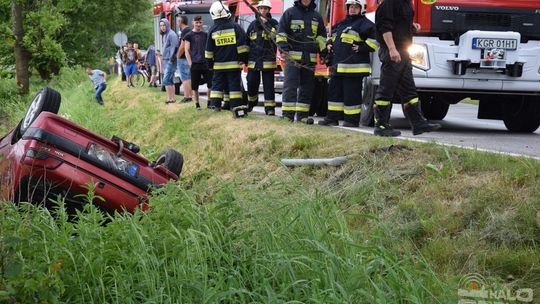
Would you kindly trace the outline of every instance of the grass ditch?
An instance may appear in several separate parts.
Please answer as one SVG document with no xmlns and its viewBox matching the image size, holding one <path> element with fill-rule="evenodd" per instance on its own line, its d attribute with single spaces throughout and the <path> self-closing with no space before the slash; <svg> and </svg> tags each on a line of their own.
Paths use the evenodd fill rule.
<svg viewBox="0 0 540 304">
<path fill-rule="evenodd" d="M 61 114 L 104 136 L 117 135 L 141 145 L 143 155 L 151 159 L 166 147 L 173 147 L 184 153 L 186 164 L 181 183 L 169 185 L 151 198 L 152 211 L 144 215 L 118 215 L 107 226 L 100 225 L 105 219 L 90 206 L 79 222 L 70 224 L 61 217 L 54 221 L 46 210 L 28 206 L 22 212 L 10 204 L 1 205 L 0 251 L 1 263 L 0 301 L 33 302 L 105 302 L 110 303 L 171 302 L 278 303 L 287 302 L 316 303 L 442 303 L 457 302 L 458 281 L 464 274 L 481 273 L 491 285 L 511 288 L 535 288 L 535 294 L 540 296 L 540 250 L 540 164 L 534 160 L 397 140 L 290 123 L 258 116 L 236 121 L 228 113 L 196 112 L 193 104 L 162 104 L 163 93 L 151 88 L 129 89 L 115 77 L 104 94 L 105 106 L 100 108 L 93 100 L 92 88 L 82 70 L 66 71 L 50 85 L 62 93 Z M 304 167 L 289 169 L 278 163 L 281 158 L 331 157 L 346 154 L 350 159 L 341 167 Z M 24 111 L 11 110 L 12 118 Z"/>
</svg>

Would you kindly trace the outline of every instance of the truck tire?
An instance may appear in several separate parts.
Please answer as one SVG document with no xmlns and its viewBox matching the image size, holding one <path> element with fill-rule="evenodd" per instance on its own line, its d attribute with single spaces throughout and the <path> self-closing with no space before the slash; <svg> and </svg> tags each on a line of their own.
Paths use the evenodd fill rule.
<svg viewBox="0 0 540 304">
<path fill-rule="evenodd" d="M 180 176 L 182 169 L 184 161 L 183 157 L 181 153 L 173 149 L 167 149 L 161 153 L 154 163 L 154 166 L 162 165 L 170 171 L 178 176 Z"/>
<path fill-rule="evenodd" d="M 443 120 L 447 114 L 450 105 L 447 101 L 444 95 L 434 94 L 430 94 L 423 93 L 419 94 L 421 105 L 422 111 L 425 118 L 431 120 Z"/>
<path fill-rule="evenodd" d="M 503 104 L 503 121 L 507 129 L 512 132 L 529 133 L 535 132 L 540 127 L 540 98 L 537 96 L 518 96 L 516 99 L 508 100 Z"/>
<path fill-rule="evenodd" d="M 375 94 L 377 90 L 377 86 L 372 84 L 371 80 L 367 78 L 364 78 L 362 89 L 362 94 L 361 115 L 360 122 L 362 126 L 374 127 L 374 119 L 373 106 L 374 102 Z"/>
<path fill-rule="evenodd" d="M 315 80 L 315 90 L 314 90 L 310 107 L 309 116 L 317 115 L 318 117 L 322 117 L 326 116 L 328 107 L 328 82 L 326 78 L 322 77 L 317 77 Z"/>
<path fill-rule="evenodd" d="M 41 112 L 49 112 L 57 114 L 59 110 L 61 101 L 61 97 L 60 93 L 48 87 L 45 87 L 38 92 L 34 97 L 25 114 L 25 115 L 20 124 L 18 135 L 22 136 L 30 126 L 34 122 Z"/>
</svg>

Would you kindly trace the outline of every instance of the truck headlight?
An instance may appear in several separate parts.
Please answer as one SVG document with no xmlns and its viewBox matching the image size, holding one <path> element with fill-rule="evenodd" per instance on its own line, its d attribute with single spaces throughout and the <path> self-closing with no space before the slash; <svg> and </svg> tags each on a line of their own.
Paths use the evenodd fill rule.
<svg viewBox="0 0 540 304">
<path fill-rule="evenodd" d="M 408 50 L 411 61 L 411 62 L 413 66 L 423 70 L 427 70 L 430 68 L 429 65 L 427 46 L 424 44 L 412 44 L 409 48 Z"/>
</svg>

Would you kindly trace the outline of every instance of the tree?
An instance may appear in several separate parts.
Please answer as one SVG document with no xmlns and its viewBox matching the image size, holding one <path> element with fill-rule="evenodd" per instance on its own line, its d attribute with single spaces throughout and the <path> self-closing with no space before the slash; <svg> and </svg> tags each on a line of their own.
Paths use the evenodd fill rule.
<svg viewBox="0 0 540 304">
<path fill-rule="evenodd" d="M 114 48 L 112 38 L 115 32 L 123 31 L 127 28 L 134 28 L 138 35 L 138 29 L 144 29 L 149 32 L 142 32 L 141 37 L 148 37 L 149 41 L 152 36 L 151 29 L 143 24 L 151 22 L 150 11 L 151 2 L 147 0 L 117 0 L 113 1 L 97 0 L 0 0 L 0 7 L 10 6 L 11 10 L 9 18 L 11 22 L 10 32 L 6 35 L 0 34 L 0 38 L 12 45 L 10 50 L 13 55 L 7 54 L 7 48 L 0 48 L 0 61 L 7 62 L 11 59 L 15 61 L 18 84 L 20 80 L 21 93 L 28 93 L 29 70 L 34 68 L 42 79 L 49 80 L 53 74 L 58 74 L 62 66 L 81 65 L 95 65 L 106 59 Z M 5 9 L 0 8 L 0 16 L 6 15 Z M 6 27 L 5 22 L 0 21 L 0 27 Z"/>
</svg>

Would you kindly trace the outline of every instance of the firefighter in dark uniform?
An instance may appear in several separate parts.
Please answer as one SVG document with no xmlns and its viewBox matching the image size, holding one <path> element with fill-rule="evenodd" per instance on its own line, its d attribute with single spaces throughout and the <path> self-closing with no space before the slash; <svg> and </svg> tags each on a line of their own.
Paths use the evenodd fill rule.
<svg viewBox="0 0 540 304">
<path fill-rule="evenodd" d="M 246 43 L 246 35 L 243 29 L 237 24 L 230 20 L 231 14 L 227 6 L 216 0 L 210 7 L 210 14 L 215 23 L 209 30 L 205 53 L 205 57 L 214 71 L 212 83 L 212 90 L 210 94 L 210 107 L 219 112 L 224 97 L 224 93 L 228 91 L 230 108 L 236 117 L 244 117 L 247 113 L 247 106 L 243 104 L 241 88 L 241 73 L 242 63 L 247 63 L 249 48 Z"/>
<path fill-rule="evenodd" d="M 414 13 L 411 0 L 386 0 L 377 8 L 376 15 L 377 40 L 380 44 L 379 57 L 382 62 L 380 84 L 376 93 L 374 107 L 375 125 L 374 134 L 380 136 L 399 136 L 401 133 L 390 126 L 389 122 L 392 100 L 395 98 L 402 103 L 404 112 L 412 127 L 413 135 L 434 131 L 440 128 L 441 124 L 430 123 L 423 117 L 417 92 L 412 72 L 412 66 L 408 51 L 412 43 L 413 33 L 420 30 L 420 25 L 413 22 Z"/>
<path fill-rule="evenodd" d="M 260 16 L 250 24 L 247 30 L 248 44 L 250 50 L 249 56 L 247 80 L 248 98 L 251 107 L 258 103 L 258 92 L 262 74 L 263 87 L 264 91 L 264 105 L 266 115 L 275 115 L 275 105 L 274 72 L 277 68 L 276 61 L 276 52 L 277 48 L 274 42 L 277 31 L 278 22 L 270 16 L 271 4 L 270 0 L 261 0 L 257 6 Z"/>
<path fill-rule="evenodd" d="M 286 10 L 283 14 L 280 20 L 276 39 L 282 58 L 286 60 L 285 75 L 282 99 L 282 107 L 283 117 L 288 119 L 294 121 L 296 113 L 296 121 L 309 122 L 308 118 L 310 106 L 315 84 L 314 73 L 314 69 L 317 59 L 317 53 L 319 53 L 325 48 L 326 40 L 326 32 L 321 15 L 315 10 L 316 6 L 313 0 L 296 0 L 293 7 Z"/>
<path fill-rule="evenodd" d="M 370 53 L 378 49 L 378 44 L 375 39 L 375 25 L 364 16 L 366 9 L 365 0 L 346 0 L 347 12 L 347 18 L 335 26 L 335 31 L 328 47 L 332 54 L 332 75 L 329 82 L 328 93 L 328 110 L 326 118 L 317 124 L 337 127 L 339 119 L 344 119 L 343 127 L 359 127 L 362 98 L 362 85 L 363 77 L 371 74 Z"/>
</svg>

